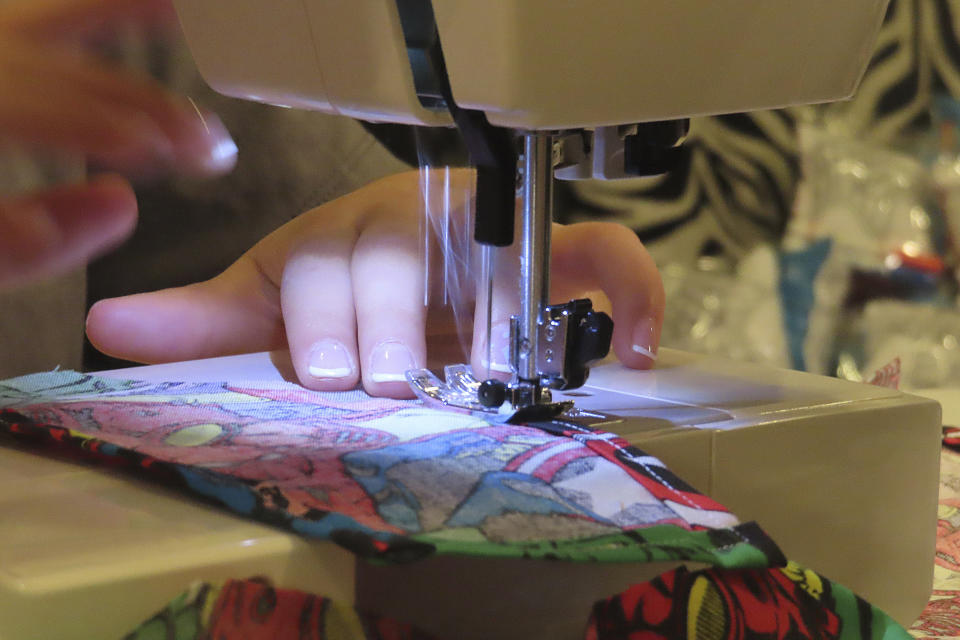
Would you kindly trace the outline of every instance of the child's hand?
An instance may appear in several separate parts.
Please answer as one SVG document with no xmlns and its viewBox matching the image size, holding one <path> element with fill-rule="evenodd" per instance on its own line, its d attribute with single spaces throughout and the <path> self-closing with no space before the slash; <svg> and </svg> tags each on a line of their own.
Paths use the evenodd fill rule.
<svg viewBox="0 0 960 640">
<path fill-rule="evenodd" d="M 298 217 L 257 244 L 226 271 L 212 280 L 185 287 L 103 301 L 92 307 L 86 326 L 91 341 L 105 353 L 132 360 L 154 363 L 289 347 L 300 382 L 310 389 L 333 391 L 352 389 L 360 379 L 371 395 L 405 397 L 412 395 L 402 373 L 409 368 L 426 366 L 428 331 L 439 330 L 432 343 L 449 337 L 449 329 L 427 321 L 419 231 L 421 200 L 419 174 L 412 172 L 386 178 Z M 665 301 L 657 267 L 634 234 L 623 226 L 607 223 L 586 223 L 568 226 L 554 225 L 552 273 L 554 301 L 565 301 L 589 291 L 603 290 L 612 302 L 615 325 L 613 348 L 622 363 L 637 368 L 649 368 L 657 348 Z M 493 327 L 504 326 L 518 296 L 516 275 L 495 280 L 500 294 L 494 307 Z M 483 322 L 476 323 L 472 363 L 476 371 L 486 371 Z M 505 336 L 494 330 L 493 365 L 504 363 Z M 471 171 L 453 171 L 454 189 L 466 190 L 473 179 Z"/>
<path fill-rule="evenodd" d="M 0 4 L 0 142 L 12 141 L 34 147 L 64 151 L 91 160 L 96 166 L 140 177 L 172 172 L 194 175 L 216 175 L 233 167 L 237 149 L 219 120 L 211 114 L 202 115 L 191 102 L 171 94 L 148 78 L 116 68 L 82 51 L 83 45 L 107 37 L 111 29 L 134 22 L 153 25 L 168 21 L 173 15 L 167 0 L 25 0 Z M 136 202 L 130 187 L 116 176 L 0 200 L 0 286 L 21 284 L 73 268 L 124 239 L 136 223 Z"/>
</svg>

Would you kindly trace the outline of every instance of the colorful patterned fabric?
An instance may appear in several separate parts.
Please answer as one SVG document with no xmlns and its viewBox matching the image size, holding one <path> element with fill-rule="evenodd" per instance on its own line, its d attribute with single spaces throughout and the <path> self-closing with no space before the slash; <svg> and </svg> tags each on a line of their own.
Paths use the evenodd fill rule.
<svg viewBox="0 0 960 640">
<path fill-rule="evenodd" d="M 938 528 L 934 574 L 933 594 L 930 601 L 919 619 L 910 629 L 911 635 L 924 640 L 942 640 L 960 638 L 960 453 L 956 453 L 960 446 L 960 430 L 948 426 L 945 430 L 945 444 L 949 445 L 942 450 L 938 518 Z M 952 438 L 955 443 L 950 448 L 949 443 Z"/>
<path fill-rule="evenodd" d="M 585 640 L 769 640 L 909 640 L 910 636 L 888 617 L 843 587 L 791 562 L 786 567 L 777 569 L 687 571 L 682 568 L 664 574 L 650 582 L 636 585 L 621 594 L 595 604 L 585 635 Z M 274 588 L 262 580 L 244 580 L 218 585 L 198 584 L 171 602 L 166 608 L 127 636 L 125 640 L 288 640 L 426 640 L 427 636 L 407 625 L 392 620 L 357 614 L 353 609 L 316 596 Z"/>
<path fill-rule="evenodd" d="M 220 584 L 197 584 L 170 602 L 164 609 L 126 636 L 124 640 L 347 640 L 430 640 L 428 636 L 407 625 L 386 618 L 359 615 L 354 609 L 324 598 L 294 590 L 276 589 L 263 579 L 233 580 Z"/>
<path fill-rule="evenodd" d="M 658 462 L 614 435 L 565 425 L 523 426 L 488 424 L 465 415 L 430 410 L 415 402 L 371 398 L 361 392 L 315 393 L 291 384 L 151 383 L 112 380 L 70 372 L 31 375 L 0 383 L 0 432 L 94 455 L 106 463 L 126 465 L 214 500 L 239 513 L 288 528 L 307 536 L 332 540 L 363 556 L 402 561 L 436 552 L 497 556 L 520 556 L 627 562 L 690 560 L 721 567 L 765 567 L 785 562 L 778 549 L 755 524 L 739 524 L 725 508 L 690 488 Z"/>
<path fill-rule="evenodd" d="M 237 512 L 316 538 L 330 539 L 359 554 L 384 560 L 411 560 L 434 552 L 628 562 L 691 561 L 712 565 L 716 570 L 692 574 L 680 569 L 595 606 L 589 639 L 683 637 L 711 640 L 750 638 L 897 638 L 906 632 L 844 589 L 793 565 L 787 566 L 781 552 L 755 524 L 739 524 L 725 508 L 689 487 L 657 461 L 614 435 L 562 422 L 539 423 L 535 426 L 492 425 L 465 415 L 429 410 L 416 402 L 374 399 L 360 392 L 318 394 L 290 384 L 158 383 L 113 380 L 71 372 L 53 372 L 0 382 L 0 432 L 71 455 L 137 471 L 207 497 Z M 320 597 L 278 590 L 262 582 L 246 581 L 194 588 L 129 636 L 136 639 L 249 638 L 417 638 L 411 627 L 363 618 Z"/>
<path fill-rule="evenodd" d="M 943 429 L 943 445 L 954 451 L 960 452 L 960 428 L 951 426 L 945 426 Z"/>
<path fill-rule="evenodd" d="M 909 635 L 893 620 L 843 587 L 791 562 L 784 568 L 690 572 L 682 567 L 647 583 L 634 586 L 621 594 L 595 605 L 586 636 L 587 640 L 743 640 L 754 639 L 799 640 L 910 639 Z"/>
</svg>

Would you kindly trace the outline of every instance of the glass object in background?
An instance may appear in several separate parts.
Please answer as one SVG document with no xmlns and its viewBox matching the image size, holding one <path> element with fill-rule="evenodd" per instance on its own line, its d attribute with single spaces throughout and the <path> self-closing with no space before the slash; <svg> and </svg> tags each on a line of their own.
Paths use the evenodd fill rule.
<svg viewBox="0 0 960 640">
<path fill-rule="evenodd" d="M 840 356 L 840 375 L 849 379 L 864 377 L 897 358 L 901 361 L 901 389 L 918 390 L 960 386 L 960 312 L 954 309 L 936 307 L 931 305 L 891 300 L 879 300 L 868 303 L 856 324 L 855 331 L 859 334 L 858 349 L 844 350 Z"/>
<path fill-rule="evenodd" d="M 736 272 L 722 263 L 704 259 L 694 269 L 680 264 L 669 264 L 661 270 L 666 296 L 666 311 L 661 343 L 667 347 L 789 368 L 791 364 L 777 288 L 775 259 L 770 248 L 761 248 L 742 261 Z"/>
<path fill-rule="evenodd" d="M 959 317 L 935 308 L 955 305 L 956 285 L 950 267 L 957 252 L 950 252 L 949 236 L 937 191 L 925 159 L 932 144 L 927 140 L 914 141 L 911 151 L 889 149 L 835 134 L 822 127 L 804 125 L 801 134 L 803 174 L 794 214 L 781 247 L 760 247 L 743 259 L 735 269 L 692 269 L 670 264 L 663 269 L 668 306 L 662 344 L 727 357 L 860 380 L 899 355 L 903 360 L 906 385 L 948 384 L 960 377 L 948 362 L 952 334 L 944 328 L 937 337 L 921 336 L 904 337 L 903 315 L 892 321 L 880 321 L 873 303 L 880 300 L 911 301 L 912 307 L 934 315 L 945 326 Z M 960 212 L 960 170 L 956 171 L 957 204 Z"/>
<path fill-rule="evenodd" d="M 800 131 L 803 178 L 784 242 L 786 247 L 794 248 L 825 237 L 831 238 L 839 250 L 848 254 L 854 267 L 872 270 L 893 270 L 904 266 L 926 272 L 939 273 L 943 268 L 942 217 L 928 169 L 916 155 L 845 137 L 811 125 L 804 125 Z"/>
</svg>

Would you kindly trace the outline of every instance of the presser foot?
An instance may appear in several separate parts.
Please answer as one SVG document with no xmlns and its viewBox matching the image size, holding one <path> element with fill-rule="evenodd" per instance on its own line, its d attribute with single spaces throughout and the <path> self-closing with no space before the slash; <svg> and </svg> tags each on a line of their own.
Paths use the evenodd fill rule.
<svg viewBox="0 0 960 640">
<path fill-rule="evenodd" d="M 509 384 L 494 380 L 480 381 L 475 378 L 470 367 L 464 364 L 445 366 L 444 371 L 445 381 L 441 381 L 434 373 L 427 369 L 409 370 L 406 376 L 415 394 L 428 405 L 441 408 L 465 411 L 493 422 L 507 422 L 519 420 L 522 415 L 522 421 L 549 420 L 574 409 L 573 401 L 553 402 L 549 389 L 523 383 Z"/>
</svg>

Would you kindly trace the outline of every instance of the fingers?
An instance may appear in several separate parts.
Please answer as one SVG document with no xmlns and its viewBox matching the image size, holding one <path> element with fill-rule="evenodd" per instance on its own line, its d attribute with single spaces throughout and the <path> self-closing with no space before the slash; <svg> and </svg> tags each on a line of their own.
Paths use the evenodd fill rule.
<svg viewBox="0 0 960 640">
<path fill-rule="evenodd" d="M 215 175 L 230 170 L 236 162 L 237 149 L 223 125 L 214 115 L 200 111 L 194 104 L 171 94 L 149 79 L 109 69 L 93 59 L 16 39 L 0 43 L 0 80 L 5 90 L 0 96 L 0 128 L 6 136 L 24 142 L 57 148 L 89 156 L 97 163 L 140 177 L 149 177 L 171 170 L 190 175 Z"/>
<path fill-rule="evenodd" d="M 91 310 L 86 329 L 93 344 L 110 355 L 143 362 L 163 362 L 278 348 L 287 343 L 301 384 L 313 389 L 333 391 L 353 388 L 361 378 L 367 391 L 375 396 L 410 397 L 411 393 L 404 376 L 405 370 L 425 364 L 425 314 L 417 229 L 414 216 L 417 203 L 405 180 L 389 179 L 314 210 L 278 229 L 217 278 L 198 285 L 98 302 Z"/>
<path fill-rule="evenodd" d="M 202 284 L 97 303 L 88 317 L 88 335 L 97 347 L 114 356 L 147 362 L 162 362 L 277 348 L 288 343 L 299 379 L 308 388 L 332 391 L 352 388 L 359 380 L 372 395 L 407 397 L 411 395 L 403 373 L 426 363 L 424 285 L 416 218 L 416 183 L 408 176 L 385 180 L 305 214 L 267 237 L 219 277 Z M 615 323 L 614 350 L 622 362 L 634 368 L 649 368 L 655 360 L 663 314 L 664 294 L 654 262 L 631 231 L 616 224 L 587 223 L 568 227 L 554 226 L 552 269 L 554 302 L 582 296 L 584 291 L 602 289 L 612 302 Z M 509 316 L 518 309 L 518 257 L 516 249 L 498 250 L 491 317 L 495 336 L 487 359 L 485 316 L 476 319 L 472 359 L 475 370 L 502 376 L 509 373 L 506 350 Z"/>
<path fill-rule="evenodd" d="M 245 256 L 217 278 L 190 286 L 100 301 L 92 307 L 87 319 L 87 335 L 96 348 L 111 356 L 146 363 L 159 363 L 281 348 L 285 343 L 279 308 L 279 294 L 276 287 L 261 273 L 253 261 Z"/>
<path fill-rule="evenodd" d="M 423 303 L 423 269 L 420 259 L 416 231 L 404 218 L 387 214 L 361 234 L 354 251 L 351 272 L 357 320 L 357 342 L 362 364 L 362 376 L 365 389 L 372 394 L 400 398 L 414 396 L 404 375 L 407 370 L 426 366 L 425 320 L 426 308 Z"/>
<path fill-rule="evenodd" d="M 360 377 L 360 363 L 356 338 L 357 334 L 350 265 L 356 234 L 352 226 L 344 225 L 338 229 L 322 230 L 317 228 L 317 235 L 298 245 L 290 254 L 283 269 L 281 301 L 285 326 L 293 363 L 301 383 L 311 389 L 327 391 L 349 390 L 355 387 Z"/>
<path fill-rule="evenodd" d="M 92 60 L 68 56 L 51 66 L 50 74 L 57 74 L 63 86 L 73 94 L 86 96 L 91 102 L 99 101 L 133 121 L 134 130 L 159 132 L 162 136 L 158 142 L 167 144 L 168 149 L 158 148 L 169 155 L 170 165 L 159 163 L 154 167 L 159 170 L 173 170 L 181 174 L 203 176 L 219 175 L 232 169 L 236 162 L 237 148 L 225 127 L 216 115 L 199 107 L 194 102 L 169 92 L 147 77 L 141 77 L 132 72 L 121 73 L 96 64 Z M 96 158 L 113 166 L 127 159 L 106 154 Z"/>
<path fill-rule="evenodd" d="M 555 285 L 553 292 L 557 298 L 565 300 L 579 295 L 585 291 L 603 289 L 612 303 L 614 324 L 613 349 L 619 360 L 629 367 L 644 369 L 652 367 L 656 358 L 664 312 L 664 292 L 659 273 L 652 258 L 632 231 L 620 224 L 592 222 L 566 226 L 554 225 L 552 263 L 552 279 Z"/>
<path fill-rule="evenodd" d="M 365 390 L 375 396 L 408 397 L 412 395 L 404 372 L 425 365 L 425 315 L 416 216 L 416 174 L 407 174 L 379 181 L 362 190 L 311 211 L 275 233 L 251 252 L 266 274 L 280 274 L 282 310 L 291 357 L 301 383 L 311 389 L 331 391 L 351 389 L 362 379 Z"/>
<path fill-rule="evenodd" d="M 119 243 L 131 233 L 136 223 L 137 210 L 135 197 L 129 186 L 121 178 L 106 176 L 85 185 L 66 186 L 0 203 L 0 287 L 20 284 L 65 272 L 88 261 L 93 257 Z"/>
</svg>

